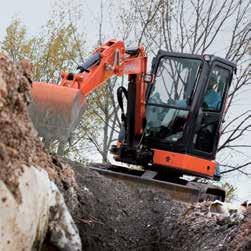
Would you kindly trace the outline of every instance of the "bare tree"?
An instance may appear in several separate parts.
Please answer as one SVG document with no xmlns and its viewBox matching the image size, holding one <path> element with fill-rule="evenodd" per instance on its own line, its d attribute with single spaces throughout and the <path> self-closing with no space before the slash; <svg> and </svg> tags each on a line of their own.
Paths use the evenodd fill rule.
<svg viewBox="0 0 251 251">
<path fill-rule="evenodd" d="M 134 13 L 134 19 L 137 20 L 134 29 L 135 33 L 130 35 L 139 38 L 138 42 L 145 44 L 149 52 L 154 55 L 160 47 L 168 51 L 174 51 L 185 52 L 195 54 L 203 54 L 210 53 L 219 55 L 237 63 L 238 70 L 230 90 L 224 118 L 225 122 L 222 129 L 222 139 L 218 151 L 218 156 L 223 169 L 222 173 L 237 171 L 247 174 L 250 174 L 244 171 L 245 167 L 250 166 L 251 164 L 250 160 L 251 156 L 245 153 L 251 148 L 251 143 L 245 143 L 245 137 L 250 137 L 251 119 L 251 111 L 247 105 L 237 109 L 235 107 L 241 98 L 247 98 L 247 92 L 251 90 L 250 71 L 250 54 L 248 53 L 250 49 L 250 21 L 248 15 L 251 5 L 249 0 L 177 0 L 141 0 L 137 1 L 129 1 L 127 12 Z M 228 155 L 237 157 L 238 161 L 233 164 L 233 160 Z"/>
</svg>

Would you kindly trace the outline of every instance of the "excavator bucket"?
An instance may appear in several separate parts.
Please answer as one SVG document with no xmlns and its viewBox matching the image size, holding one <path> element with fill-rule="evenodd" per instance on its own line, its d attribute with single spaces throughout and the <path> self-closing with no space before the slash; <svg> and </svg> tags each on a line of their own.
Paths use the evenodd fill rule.
<svg viewBox="0 0 251 251">
<path fill-rule="evenodd" d="M 86 101 L 84 96 L 79 89 L 71 88 L 54 84 L 42 83 L 38 82 L 34 82 L 32 86 L 32 103 L 29 107 L 29 112 L 34 125 L 38 132 L 40 137 L 42 137 L 46 140 L 58 140 L 64 142 L 68 140 L 71 133 L 77 126 L 86 107 Z"/>
</svg>

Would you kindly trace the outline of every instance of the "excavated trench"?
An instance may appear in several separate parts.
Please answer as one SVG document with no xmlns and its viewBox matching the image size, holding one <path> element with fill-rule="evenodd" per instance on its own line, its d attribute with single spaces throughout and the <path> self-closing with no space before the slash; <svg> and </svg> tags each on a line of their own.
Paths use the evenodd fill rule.
<svg viewBox="0 0 251 251">
<path fill-rule="evenodd" d="M 115 182 L 95 172 L 91 171 L 76 164 L 72 166 L 75 172 L 76 178 L 78 185 L 78 196 L 74 200 L 66 195 L 67 203 L 78 226 L 83 244 L 86 250 L 178 250 L 199 250 L 251 250 L 251 209 L 247 214 L 244 220 L 234 219 L 230 217 L 216 216 L 210 216 L 209 210 L 210 202 L 199 203 L 195 205 L 189 205 L 169 199 L 166 194 L 157 192 L 150 189 L 133 188 L 129 187 L 122 182 Z"/>
<path fill-rule="evenodd" d="M 27 108 L 30 98 L 30 85 L 29 80 L 31 72 L 28 64 L 22 63 L 16 66 L 5 55 L 0 55 L 0 164 L 0 179 L 6 184 L 17 200 L 21 203 L 22 199 L 18 189 L 18 177 L 22 172 L 22 164 L 40 166 L 48 172 L 50 178 L 56 182 L 64 195 L 66 203 L 79 230 L 84 250 L 194 250 L 251 250 L 251 209 L 247 210 L 243 219 L 209 214 L 209 203 L 206 202 L 194 205 L 190 205 L 172 200 L 165 194 L 150 189 L 142 188 L 132 189 L 121 181 L 114 181 L 86 168 L 76 165 L 71 166 L 54 156 L 49 156 L 37 136 L 28 117 Z M 46 243 L 43 250 L 56 250 Z M 5 203 L 4 198 L 0 198 L 0 203 Z"/>
</svg>

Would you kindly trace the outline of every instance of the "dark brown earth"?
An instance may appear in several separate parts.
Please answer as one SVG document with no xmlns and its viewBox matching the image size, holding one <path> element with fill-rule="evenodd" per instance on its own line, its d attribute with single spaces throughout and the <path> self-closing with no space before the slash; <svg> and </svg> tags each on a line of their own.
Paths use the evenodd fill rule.
<svg viewBox="0 0 251 251">
<path fill-rule="evenodd" d="M 208 203 L 197 204 L 193 206 L 173 201 L 164 194 L 148 189 L 129 187 L 122 182 L 115 182 L 79 165 L 73 165 L 72 168 L 55 157 L 49 156 L 37 136 L 30 122 L 27 111 L 27 106 L 30 99 L 30 67 L 27 63 L 21 63 L 16 66 L 4 55 L 0 55 L 0 179 L 4 181 L 17 199 L 22 200 L 19 196 L 17 176 L 22 172 L 22 164 L 38 166 L 47 170 L 50 178 L 56 181 L 64 195 L 65 200 L 79 229 L 84 250 L 193 250 L 251 250 L 251 214 L 250 209 L 243 220 L 234 220 L 224 217 L 208 216 Z M 46 245 L 43 250 L 50 250 Z"/>
<path fill-rule="evenodd" d="M 67 203 L 78 226 L 80 231 L 81 237 L 85 250 L 172 250 L 176 251 L 185 250 L 193 251 L 198 250 L 251 250 L 250 234 L 251 228 L 251 218 L 249 213 L 243 221 L 219 216 L 209 216 L 209 207 L 210 203 L 206 202 L 197 204 L 192 206 L 172 200 L 164 194 L 148 189 L 135 188 L 129 187 L 122 182 L 114 181 L 76 163 L 72 165 L 76 174 L 76 179 L 79 185 L 77 197 L 73 199 L 68 197 L 65 191 Z"/>
</svg>

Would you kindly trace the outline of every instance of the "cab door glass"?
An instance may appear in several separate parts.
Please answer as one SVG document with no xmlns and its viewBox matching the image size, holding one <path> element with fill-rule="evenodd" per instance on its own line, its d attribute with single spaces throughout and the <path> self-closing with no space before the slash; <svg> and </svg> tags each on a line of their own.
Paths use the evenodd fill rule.
<svg viewBox="0 0 251 251">
<path fill-rule="evenodd" d="M 195 149 L 203 152 L 212 153 L 216 146 L 218 142 L 218 136 L 217 132 L 220 124 L 221 113 L 223 106 L 225 95 L 226 88 L 230 80 L 230 71 L 226 69 L 219 66 L 215 66 L 210 75 L 208 84 L 207 89 L 203 98 L 202 107 L 201 106 L 202 118 L 201 123 L 199 129 L 195 135 L 194 141 L 195 145 Z"/>
<path fill-rule="evenodd" d="M 211 72 L 209 80 L 207 89 L 203 100 L 202 109 L 205 111 L 219 112 L 221 110 L 224 93 L 225 87 L 227 82 L 229 78 L 229 71 L 222 68 L 218 66 L 216 66 L 212 72 Z"/>
<path fill-rule="evenodd" d="M 148 102 L 150 104 L 162 104 L 174 106 L 182 108 L 186 108 L 191 103 L 191 99 L 196 82 L 199 75 L 200 65 L 201 67 L 201 61 L 196 59 L 192 59 L 169 57 L 165 57 L 161 59 L 159 64 L 158 69 L 156 76 L 156 81 L 150 95 Z"/>
</svg>

